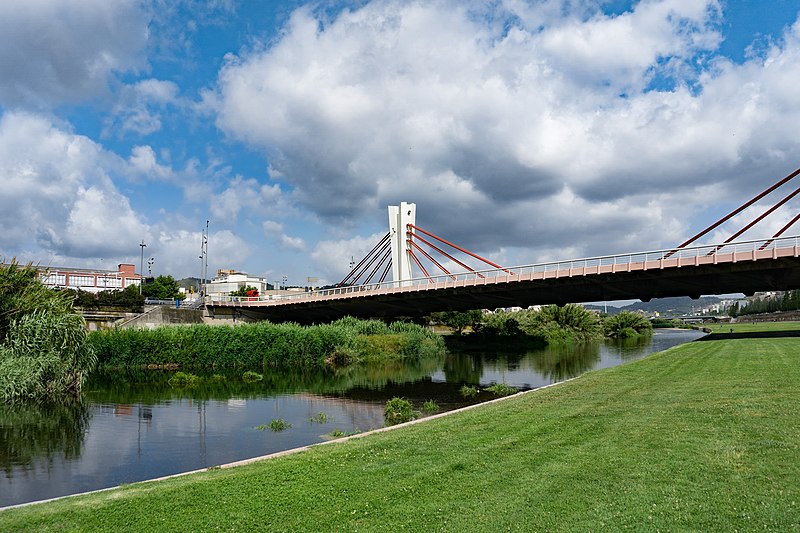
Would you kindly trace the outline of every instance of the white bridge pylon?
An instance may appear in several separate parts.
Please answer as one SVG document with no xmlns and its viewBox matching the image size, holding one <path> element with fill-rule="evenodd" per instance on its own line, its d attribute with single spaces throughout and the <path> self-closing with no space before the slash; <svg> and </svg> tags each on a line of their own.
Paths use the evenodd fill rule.
<svg viewBox="0 0 800 533">
<path fill-rule="evenodd" d="M 391 247 L 392 273 L 395 287 L 406 286 L 410 284 L 410 280 L 413 279 L 411 253 L 409 242 L 410 238 L 409 233 L 413 233 L 416 222 L 416 203 L 401 202 L 399 206 L 388 206 L 388 216 Z"/>
</svg>

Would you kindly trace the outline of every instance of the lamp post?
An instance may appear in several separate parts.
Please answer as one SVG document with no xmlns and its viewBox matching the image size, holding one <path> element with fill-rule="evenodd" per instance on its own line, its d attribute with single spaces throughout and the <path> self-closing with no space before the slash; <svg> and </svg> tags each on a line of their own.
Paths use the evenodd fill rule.
<svg viewBox="0 0 800 533">
<path fill-rule="evenodd" d="M 142 242 L 138 245 L 141 247 L 140 270 L 140 284 L 139 282 L 140 288 L 140 295 L 142 294 L 143 276 L 143 263 L 144 249 L 147 245 L 145 243 L 143 239 Z"/>
</svg>

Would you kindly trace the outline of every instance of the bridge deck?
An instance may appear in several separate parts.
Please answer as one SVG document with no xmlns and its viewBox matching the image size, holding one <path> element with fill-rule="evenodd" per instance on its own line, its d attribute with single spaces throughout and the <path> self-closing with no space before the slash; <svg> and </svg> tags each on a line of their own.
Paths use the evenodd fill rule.
<svg viewBox="0 0 800 533">
<path fill-rule="evenodd" d="M 410 280 L 322 290 L 277 297 L 241 298 L 231 297 L 207 298 L 206 305 L 216 314 L 230 314 L 257 319 L 290 320 L 301 322 L 321 322 L 341 316 L 378 317 L 418 316 L 439 310 L 508 307 L 541 304 L 650 298 L 670 296 L 687 296 L 698 297 L 702 294 L 751 293 L 758 291 L 800 288 L 800 236 L 775 239 L 636 253 L 546 263 Z"/>
</svg>

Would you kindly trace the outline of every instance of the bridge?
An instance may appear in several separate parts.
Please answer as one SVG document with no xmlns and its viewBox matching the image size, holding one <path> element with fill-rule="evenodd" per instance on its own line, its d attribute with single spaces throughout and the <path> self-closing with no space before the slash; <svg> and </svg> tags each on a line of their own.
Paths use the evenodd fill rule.
<svg viewBox="0 0 800 533">
<path fill-rule="evenodd" d="M 294 321 L 301 323 L 323 323 L 344 316 L 387 319 L 424 316 L 436 311 L 508 307 L 600 301 L 629 300 L 681 296 L 697 298 L 701 295 L 791 290 L 800 288 L 800 236 L 784 237 L 783 233 L 800 219 L 800 213 L 770 238 L 742 241 L 734 240 L 800 192 L 799 187 L 722 243 L 696 246 L 689 245 L 800 174 L 799 169 L 680 245 L 667 249 L 504 267 L 494 264 L 415 225 L 416 205 L 406 203 L 389 207 L 389 232 L 336 288 L 287 295 L 251 297 L 206 297 L 206 309 L 214 317 L 251 320 Z M 445 250 L 446 245 L 491 267 L 476 270 Z M 431 264 L 443 273 L 430 275 Z M 446 258 L 438 260 L 430 254 L 435 251 Z M 463 267 L 463 271 L 455 272 L 452 265 Z M 423 275 L 413 275 L 414 265 Z M 385 281 L 390 268 L 393 280 Z"/>
</svg>

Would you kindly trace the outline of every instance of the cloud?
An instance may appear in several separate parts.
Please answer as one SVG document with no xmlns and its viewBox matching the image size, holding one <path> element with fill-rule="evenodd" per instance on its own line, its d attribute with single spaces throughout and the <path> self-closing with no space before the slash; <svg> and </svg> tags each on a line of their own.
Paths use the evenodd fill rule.
<svg viewBox="0 0 800 533">
<path fill-rule="evenodd" d="M 86 137 L 74 134 L 37 115 L 9 112 L 0 117 L 0 180 L 3 184 L 3 193 L 0 197 L 0 247 L 14 246 L 22 235 L 48 255 L 80 258 L 93 257 L 104 258 L 130 253 L 140 238 L 149 236 L 149 226 L 131 207 L 127 198 L 117 191 L 110 176 L 124 167 L 123 162 Z"/>
<path fill-rule="evenodd" d="M 85 102 L 104 94 L 118 74 L 140 71 L 148 67 L 145 53 L 149 35 L 148 19 L 139 2 L 132 0 L 107 1 L 103 0 L 8 0 L 0 3 L 0 99 L 0 106 L 15 107 L 50 108 L 61 103 Z"/>
<path fill-rule="evenodd" d="M 151 146 L 143 145 L 145 146 L 134 146 L 129 161 L 129 167 L 133 177 L 141 176 L 146 179 L 164 181 L 174 179 L 174 173 L 171 168 L 160 164 L 157 161 L 155 153 Z"/>
<path fill-rule="evenodd" d="M 227 188 L 218 195 L 211 203 L 211 210 L 213 218 L 227 224 L 235 224 L 240 212 L 245 208 L 249 215 L 256 216 L 260 213 L 266 212 L 267 207 L 280 203 L 282 194 L 279 184 L 268 185 L 259 183 L 256 179 L 246 179 L 238 174 L 228 182 Z"/>
<path fill-rule="evenodd" d="M 351 263 L 356 263 L 362 258 L 383 238 L 384 234 L 373 234 L 366 237 L 358 236 L 347 239 L 319 241 L 311 253 L 311 257 L 320 280 L 320 285 L 331 284 L 340 282 L 350 270 Z"/>
<path fill-rule="evenodd" d="M 365 217 L 381 221 L 386 204 L 416 201 L 421 225 L 487 255 L 503 249 L 510 259 L 543 255 L 566 246 L 583 255 L 667 246 L 682 238 L 706 201 L 699 193 L 714 185 L 717 199 L 744 199 L 762 183 L 784 174 L 799 143 L 789 124 L 800 116 L 800 103 L 792 97 L 791 80 L 800 76 L 800 48 L 796 24 L 765 56 L 740 64 L 708 59 L 720 42 L 718 1 L 663 0 L 639 2 L 624 14 L 608 15 L 592 9 L 590 2 L 565 13 L 547 2 L 505 11 L 493 3 L 490 23 L 481 5 L 450 2 L 374 2 L 329 19 L 303 8 L 293 14 L 280 39 L 264 49 L 229 57 L 220 73 L 215 104 L 218 127 L 268 154 L 271 173 L 294 187 L 293 198 L 324 219 L 353 226 Z"/>
<path fill-rule="evenodd" d="M 303 238 L 290 236 L 284 232 L 284 225 L 280 223 L 270 220 L 265 220 L 262 225 L 264 233 L 266 236 L 276 240 L 282 249 L 299 252 L 303 252 L 307 250 L 307 246 Z"/>
<path fill-rule="evenodd" d="M 105 120 L 104 135 L 109 135 L 115 131 L 121 138 L 130 133 L 136 135 L 149 135 L 160 130 L 162 126 L 162 112 L 170 106 L 180 106 L 184 105 L 179 98 L 179 87 L 173 82 L 154 79 L 147 79 L 122 88 L 108 118 Z"/>
</svg>

